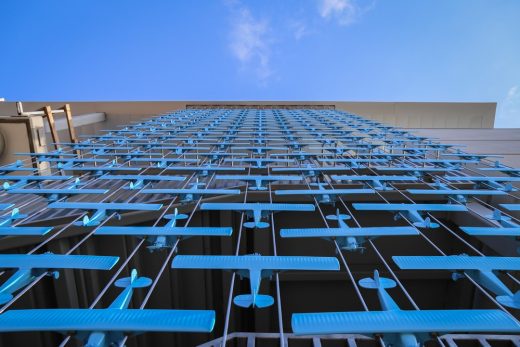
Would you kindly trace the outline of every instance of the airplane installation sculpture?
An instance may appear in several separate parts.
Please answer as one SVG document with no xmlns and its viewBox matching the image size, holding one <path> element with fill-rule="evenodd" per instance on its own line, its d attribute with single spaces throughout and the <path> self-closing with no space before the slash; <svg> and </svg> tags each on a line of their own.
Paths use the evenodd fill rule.
<svg viewBox="0 0 520 347">
<path fill-rule="evenodd" d="M 520 269 L 520 205 L 518 192 L 520 169 L 507 165 L 507 157 L 474 153 L 456 144 L 446 143 L 324 105 L 267 107 L 247 104 L 224 107 L 192 104 L 183 109 L 136 121 L 66 142 L 51 141 L 49 148 L 16 153 L 15 161 L 0 165 L 0 337 L 0 346 L 32 339 L 25 332 L 52 332 L 53 345 L 66 346 L 70 338 L 87 347 L 125 346 L 137 334 L 145 344 L 213 347 L 237 344 L 232 339 L 245 338 L 248 345 L 262 345 L 266 326 L 275 328 L 266 335 L 279 338 L 281 346 L 292 345 L 292 339 L 308 339 L 304 344 L 321 345 L 320 339 L 342 340 L 337 345 L 356 344 L 358 340 L 376 339 L 385 346 L 417 347 L 434 338 L 441 344 L 455 347 L 457 338 L 487 345 L 496 338 L 518 345 L 520 297 L 517 274 Z M 483 291 L 489 299 L 483 304 L 471 300 L 449 301 L 458 295 L 474 296 L 474 290 Z M 352 311 L 341 310 L 341 293 L 355 293 L 345 298 Z M 376 271 L 367 279 L 367 272 L 384 264 L 384 278 Z M 435 300 L 424 301 L 427 294 L 444 298 L 440 308 Z M 376 292 L 381 309 L 370 295 L 362 287 Z M 433 249 L 450 255 L 423 255 Z M 419 290 L 426 293 L 421 301 L 413 301 Z M 464 283 L 444 280 L 450 271 L 452 280 L 467 279 Z M 64 280 L 48 282 L 47 275 L 57 279 L 61 273 Z M 417 276 L 411 286 L 404 276 Z M 429 269 L 429 282 L 420 281 Z M 139 277 L 136 268 L 148 277 Z"/>
</svg>

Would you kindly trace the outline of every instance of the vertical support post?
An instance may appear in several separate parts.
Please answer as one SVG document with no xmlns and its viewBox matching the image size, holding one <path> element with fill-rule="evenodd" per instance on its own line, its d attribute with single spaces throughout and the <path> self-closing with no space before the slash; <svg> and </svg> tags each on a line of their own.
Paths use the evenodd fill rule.
<svg viewBox="0 0 520 347">
<path fill-rule="evenodd" d="M 51 107 L 46 105 L 43 109 L 45 117 L 47 118 L 49 126 L 51 133 L 52 139 L 55 144 L 55 148 L 58 150 L 60 149 L 59 144 L 59 139 L 55 124 L 55 123 Z"/>
<path fill-rule="evenodd" d="M 64 110 L 68 127 L 69 136 L 72 143 L 78 143 L 78 141 L 75 130 L 72 120 L 72 114 L 70 104 L 66 104 L 61 108 Z M 80 150 L 76 150 L 75 152 L 77 156 L 80 156 Z"/>
</svg>

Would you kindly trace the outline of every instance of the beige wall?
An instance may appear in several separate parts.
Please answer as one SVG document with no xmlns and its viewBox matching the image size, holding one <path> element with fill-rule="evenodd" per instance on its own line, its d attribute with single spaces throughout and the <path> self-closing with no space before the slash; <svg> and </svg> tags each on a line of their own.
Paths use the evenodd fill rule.
<svg viewBox="0 0 520 347">
<path fill-rule="evenodd" d="M 279 102 L 262 101 L 238 102 L 228 102 L 224 101 L 216 102 L 158 101 L 140 101 L 70 102 L 74 114 L 79 114 L 95 112 L 104 112 L 115 123 L 124 124 L 132 120 L 139 119 L 177 109 L 184 109 L 188 105 L 200 104 L 225 105 L 333 105 L 338 109 L 344 110 L 392 125 L 407 128 L 492 128 L 494 123 L 496 103 L 457 103 L 435 102 L 298 102 L 291 101 Z M 62 106 L 65 102 L 24 102 L 24 110 L 29 111 L 35 110 L 49 104 L 54 107 Z M 16 107 L 14 102 L 0 102 L 0 116 L 16 114 Z"/>
</svg>

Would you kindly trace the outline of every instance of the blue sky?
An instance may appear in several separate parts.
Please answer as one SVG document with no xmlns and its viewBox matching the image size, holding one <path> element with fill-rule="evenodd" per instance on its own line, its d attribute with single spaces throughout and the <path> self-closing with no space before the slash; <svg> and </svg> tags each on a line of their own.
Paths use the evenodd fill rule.
<svg viewBox="0 0 520 347">
<path fill-rule="evenodd" d="M 3 0 L 0 6 L 0 96 L 10 100 L 337 100 L 372 101 L 497 101 L 497 127 L 520 127 L 520 0 L 324 0 L 252 1 L 240 0 L 190 1 L 135 1 L 55 0 L 41 1 Z"/>
</svg>

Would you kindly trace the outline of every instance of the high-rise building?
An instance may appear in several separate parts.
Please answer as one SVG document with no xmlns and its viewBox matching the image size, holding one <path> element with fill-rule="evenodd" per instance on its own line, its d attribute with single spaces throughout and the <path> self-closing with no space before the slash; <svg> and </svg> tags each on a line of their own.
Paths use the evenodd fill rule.
<svg viewBox="0 0 520 347">
<path fill-rule="evenodd" d="M 112 346 L 265 346 L 414 345 L 427 342 L 447 346 L 520 344 L 519 243 L 520 230 L 516 182 L 520 181 L 518 131 L 493 129 L 495 103 L 269 103 L 71 103 L 80 140 L 57 118 L 45 136 L 44 121 L 23 121 L 40 113 L 28 114 L 44 105 L 24 102 L 24 111 L 15 112 L 14 103 L 0 104 L 0 129 L 4 140 L 0 232 L 2 283 L 0 287 L 0 346 Z M 16 157 L 14 152 L 25 145 L 29 152 Z M 52 115 L 53 104 L 42 115 Z M 72 140 L 52 142 L 70 135 Z"/>
</svg>

